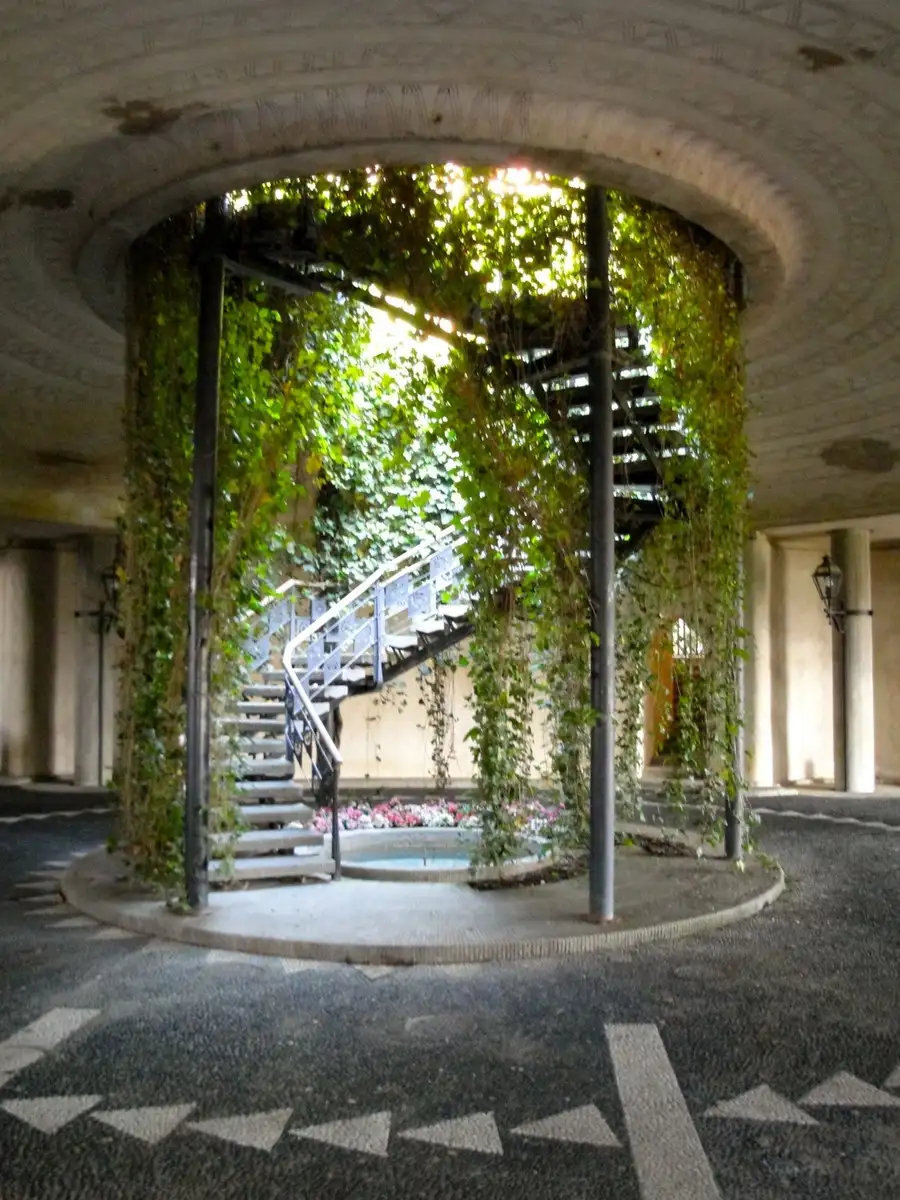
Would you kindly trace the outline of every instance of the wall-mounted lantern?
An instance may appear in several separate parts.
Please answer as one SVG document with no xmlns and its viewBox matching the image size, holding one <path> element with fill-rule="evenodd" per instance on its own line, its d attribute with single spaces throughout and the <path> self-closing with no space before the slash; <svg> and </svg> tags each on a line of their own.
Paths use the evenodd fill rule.
<svg viewBox="0 0 900 1200">
<path fill-rule="evenodd" d="M 115 567 L 111 566 L 102 571 L 100 576 L 104 597 L 96 614 L 105 632 L 109 630 L 115 625 L 118 615 L 118 575 Z"/>
<path fill-rule="evenodd" d="M 103 596 L 96 608 L 88 611 L 80 610 L 75 612 L 76 618 L 89 618 L 95 620 L 98 639 L 98 677 L 97 681 L 98 729 L 98 785 L 102 786 L 104 777 L 104 729 L 105 707 L 104 691 L 105 677 L 105 651 L 107 634 L 116 626 L 118 611 L 118 575 L 114 566 L 109 566 L 100 573 Z"/>
<path fill-rule="evenodd" d="M 839 633 L 843 633 L 845 612 L 841 598 L 842 582 L 842 573 L 839 567 L 831 560 L 830 556 L 826 554 L 813 573 L 813 580 L 827 619 Z"/>
</svg>

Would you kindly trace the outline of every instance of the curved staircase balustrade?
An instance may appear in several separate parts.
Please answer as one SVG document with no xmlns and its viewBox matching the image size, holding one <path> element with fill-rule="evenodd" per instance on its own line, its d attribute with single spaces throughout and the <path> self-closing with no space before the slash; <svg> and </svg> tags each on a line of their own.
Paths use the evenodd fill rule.
<svg viewBox="0 0 900 1200">
<path fill-rule="evenodd" d="M 323 589 L 326 585 L 320 583 L 291 578 L 282 583 L 262 601 L 261 610 L 250 623 L 250 631 L 244 642 L 244 649 L 249 672 L 259 671 L 270 661 L 277 637 L 288 629 L 288 640 L 325 611 L 326 603 L 314 593 Z M 298 602 L 309 601 L 310 611 L 308 615 L 297 612 Z"/>
<path fill-rule="evenodd" d="M 464 541 L 450 528 L 435 535 L 383 565 L 290 639 L 283 654 L 286 695 L 286 750 L 300 761 L 305 750 L 315 775 L 322 775 L 318 756 L 323 753 L 331 770 L 342 762 L 340 751 L 321 717 L 351 691 L 373 690 L 383 684 L 386 661 L 417 649 L 420 635 L 438 631 L 428 622 L 437 623 L 443 593 L 452 588 L 461 576 L 462 566 L 457 552 Z"/>
</svg>

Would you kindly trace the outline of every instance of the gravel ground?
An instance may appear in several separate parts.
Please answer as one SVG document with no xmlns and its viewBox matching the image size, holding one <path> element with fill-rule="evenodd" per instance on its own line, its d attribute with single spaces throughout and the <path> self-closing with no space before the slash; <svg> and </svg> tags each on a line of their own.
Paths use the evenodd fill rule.
<svg viewBox="0 0 900 1200">
<path fill-rule="evenodd" d="M 0 1194 L 5 1200 L 232 1197 L 242 1200 L 447 1197 L 471 1200 L 579 1200 L 601 1196 L 640 1200 L 882 1200 L 900 1197 L 900 831 L 780 815 L 763 817 L 762 844 L 788 872 L 788 888 L 778 904 L 750 922 L 689 940 L 561 963 L 371 970 L 224 955 L 109 934 L 79 920 L 39 889 L 17 887 L 105 838 L 109 818 L 86 814 L 0 826 L 0 1041 L 0 1111 Z M 729 1115 L 709 1116 L 709 1109 L 763 1086 Z M 529 1133 L 531 1122 L 569 1114 Z"/>
</svg>

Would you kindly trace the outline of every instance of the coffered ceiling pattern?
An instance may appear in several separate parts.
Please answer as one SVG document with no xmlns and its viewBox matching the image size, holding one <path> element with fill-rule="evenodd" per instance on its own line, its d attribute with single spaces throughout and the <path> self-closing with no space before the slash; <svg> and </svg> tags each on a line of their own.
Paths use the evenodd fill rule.
<svg viewBox="0 0 900 1200">
<path fill-rule="evenodd" d="M 581 0 L 310 0 L 154 0 L 0 0 L 0 513 L 92 524 L 108 523 L 116 510 L 121 464 L 123 253 L 130 239 L 168 212 L 221 190 L 268 176 L 371 161 L 516 160 L 572 171 L 671 205 L 725 238 L 747 264 L 751 299 L 746 321 L 756 520 L 764 525 L 837 521 L 900 510 L 900 9 L 890 0 Z"/>
</svg>

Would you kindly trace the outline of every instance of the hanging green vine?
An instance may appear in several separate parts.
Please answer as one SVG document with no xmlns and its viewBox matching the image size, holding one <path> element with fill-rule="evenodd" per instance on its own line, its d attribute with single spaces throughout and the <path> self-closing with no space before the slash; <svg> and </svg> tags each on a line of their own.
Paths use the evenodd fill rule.
<svg viewBox="0 0 900 1200">
<path fill-rule="evenodd" d="M 196 365 L 197 293 L 193 254 L 195 218 L 193 214 L 164 224 L 133 247 L 129 263 L 128 368 L 125 414 L 126 494 L 121 528 L 120 617 L 123 642 L 119 728 L 119 840 L 147 877 L 177 888 L 180 879 L 183 802 L 189 516 Z M 352 352 L 363 332 L 356 307 L 321 297 L 288 302 L 254 288 L 235 291 L 226 296 L 221 371 L 221 426 L 214 576 L 209 602 L 213 615 L 211 692 L 217 713 L 232 698 L 243 669 L 243 646 L 249 616 L 265 597 L 270 558 L 283 540 L 282 518 L 324 453 L 321 418 L 347 399 L 340 358 L 319 354 L 317 342 L 326 337 Z M 212 828 L 230 830 L 237 825 L 229 773 L 235 745 L 220 735 L 213 744 Z"/>
<path fill-rule="evenodd" d="M 353 280 L 371 283 L 414 304 L 420 328 L 428 327 L 427 314 L 451 320 L 457 331 L 457 350 L 443 389 L 442 428 L 460 463 L 475 606 L 475 739 L 483 800 L 491 827 L 503 825 L 505 808 L 526 790 L 523 771 L 507 771 L 508 762 L 525 762 L 523 722 L 508 723 L 512 692 L 504 677 L 481 678 L 520 660 L 502 651 L 516 625 L 498 622 L 495 598 L 511 588 L 515 601 L 500 610 L 518 614 L 541 658 L 540 691 L 549 716 L 552 779 L 565 813 L 566 838 L 578 844 L 587 838 L 587 730 L 593 718 L 587 695 L 587 591 L 583 568 L 585 498 L 584 459 L 552 402 L 496 367 L 527 348 L 522 338 L 542 324 L 553 345 L 565 347 L 584 322 L 583 185 L 565 180 L 431 167 L 409 170 L 376 168 L 281 186 L 282 198 L 302 203 L 318 225 L 324 254 Z M 727 256 L 708 238 L 701 243 L 678 216 L 615 195 L 610 198 L 613 304 L 616 322 L 640 328 L 663 405 L 663 420 L 683 430 L 687 454 L 664 460 L 665 515 L 657 532 L 619 574 L 617 778 L 622 813 L 640 812 L 645 693 L 657 682 L 649 649 L 680 617 L 698 637 L 704 652 L 696 673 L 683 678 L 670 746 L 674 771 L 669 793 L 678 802 L 687 779 L 698 781 L 712 826 L 737 786 L 730 749 L 736 728 L 735 664 L 741 652 L 734 565 L 744 530 L 747 482 L 743 381 L 737 314 L 727 286 Z M 500 355 L 492 359 L 472 352 L 474 336 Z"/>
<path fill-rule="evenodd" d="M 697 785 L 708 832 L 720 833 L 725 803 L 734 799 L 741 782 L 735 756 L 735 740 L 738 728 L 737 665 L 744 654 L 739 564 L 747 534 L 749 477 L 743 359 L 737 309 L 729 290 L 724 255 L 712 245 L 702 245 L 675 215 L 632 202 L 622 202 L 615 250 L 621 273 L 616 285 L 623 312 L 650 331 L 657 390 L 668 418 L 682 427 L 688 454 L 666 461 L 666 514 L 639 560 L 626 571 L 622 588 L 629 616 L 624 625 L 623 661 L 645 661 L 652 635 L 680 618 L 700 646 L 695 669 L 682 675 L 673 747 L 674 776 L 668 787 L 670 800 L 682 804 L 687 779 Z"/>
<path fill-rule="evenodd" d="M 396 397 L 377 387 L 364 422 L 355 404 L 365 317 L 339 293 L 290 303 L 255 288 L 228 295 L 223 349 L 221 479 L 214 594 L 217 696 L 226 697 L 238 678 L 244 615 L 259 604 L 274 554 L 286 552 L 343 582 L 358 577 L 417 522 L 440 523 L 461 502 L 475 635 L 469 652 L 475 718 L 471 738 L 481 795 L 482 857 L 497 863 L 517 852 L 522 807 L 535 791 L 532 711 L 537 696 L 547 711 L 551 772 L 566 845 L 584 845 L 588 835 L 589 624 L 586 574 L 586 482 L 583 450 L 551 394 L 526 383 L 514 370 L 537 330 L 563 349 L 584 329 L 583 185 L 573 181 L 431 166 L 414 170 L 373 170 L 265 186 L 249 194 L 250 211 L 295 226 L 310 218 L 322 253 L 352 293 L 372 301 L 371 285 L 407 301 L 414 325 L 433 333 L 439 318 L 453 346 L 447 366 L 430 368 Z M 740 337 L 722 252 L 672 214 L 613 196 L 611 214 L 615 321 L 641 329 L 665 420 L 682 431 L 687 454 L 663 459 L 665 513 L 654 534 L 619 571 L 617 777 L 622 813 L 640 809 L 645 694 L 660 683 L 650 651 L 680 618 L 703 647 L 694 671 L 684 673 L 669 739 L 674 770 L 669 793 L 679 802 L 687 785 L 698 786 L 711 830 L 735 793 L 736 665 L 742 650 L 736 567 L 745 531 L 748 469 Z M 151 876 L 173 878 L 180 862 L 187 539 L 195 360 L 196 300 L 191 252 L 194 217 L 168 223 L 135 248 L 131 261 L 123 591 L 122 837 Z M 354 465 L 354 447 L 395 427 L 396 519 L 386 541 L 370 536 L 371 491 L 379 468 Z M 320 541 L 302 554 L 284 518 L 299 489 L 326 479 L 318 511 Z M 216 805 L 228 825 L 228 747 L 221 742 Z M 442 450 L 424 472 L 422 453 L 438 444 L 419 419 L 425 406 Z M 434 768 L 439 787 L 444 778 L 445 739 L 437 729 Z"/>
<path fill-rule="evenodd" d="M 438 654 L 429 662 L 420 667 L 421 702 L 425 710 L 430 741 L 431 774 L 437 794 L 444 794 L 452 783 L 450 763 L 453 753 L 453 738 L 456 721 L 454 710 L 454 686 L 459 657 L 458 651 L 452 648 Z"/>
</svg>

